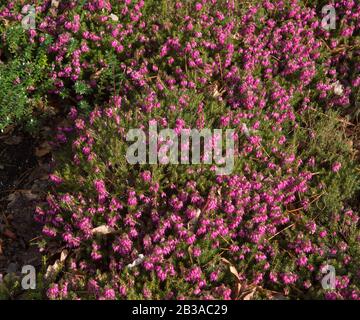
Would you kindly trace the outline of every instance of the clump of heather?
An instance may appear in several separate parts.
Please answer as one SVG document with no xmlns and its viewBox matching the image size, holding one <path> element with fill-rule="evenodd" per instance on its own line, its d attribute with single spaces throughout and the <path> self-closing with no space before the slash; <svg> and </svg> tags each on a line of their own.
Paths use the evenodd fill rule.
<svg viewBox="0 0 360 320">
<path fill-rule="evenodd" d="M 61 242 L 71 252 L 65 266 L 66 270 L 59 283 L 52 284 L 48 292 L 49 298 L 94 298 L 98 299 L 129 298 L 204 298 L 237 298 L 236 279 L 229 270 L 229 263 L 235 267 L 244 283 L 255 284 L 266 290 L 282 290 L 289 295 L 296 295 L 295 288 L 317 297 L 325 294 L 319 287 L 322 266 L 328 263 L 348 271 L 342 271 L 349 279 L 345 287 L 340 286 L 336 294 L 345 296 L 357 294 L 357 290 L 347 272 L 356 267 L 351 263 L 356 255 L 345 242 L 338 243 L 339 236 L 343 232 L 356 238 L 358 215 L 350 210 L 331 216 L 331 223 L 321 225 L 316 216 L 309 215 L 311 204 L 319 195 L 308 195 L 314 178 L 310 166 L 294 161 L 269 156 L 275 167 L 259 170 L 251 160 L 257 153 L 250 151 L 237 160 L 235 172 L 229 176 L 216 176 L 209 165 L 189 166 L 144 165 L 134 166 L 127 163 L 124 156 L 127 144 L 125 137 L 126 129 L 146 122 L 138 120 L 120 108 L 109 106 L 103 110 L 97 109 L 90 114 L 88 121 L 76 119 L 74 137 L 68 151 L 72 154 L 72 163 L 62 167 L 52 176 L 57 192 L 49 195 L 47 208 L 37 210 L 37 219 L 45 225 L 43 230 L 49 244 Z M 64 283 L 70 286 L 69 296 L 56 295 L 53 290 Z M 82 296 L 74 293 L 86 291 Z M 346 219 L 338 218 L 345 214 Z"/>
<path fill-rule="evenodd" d="M 43 19 L 36 32 L 29 34 L 33 42 L 43 42 L 50 38 L 48 53 L 52 63 L 53 94 L 74 100 L 68 116 L 71 126 L 59 127 L 56 139 L 60 149 L 55 158 L 55 171 L 51 178 L 54 185 L 47 198 L 47 205 L 37 208 L 36 218 L 43 226 L 44 240 L 41 245 L 45 253 L 50 248 L 66 248 L 68 253 L 57 276 L 49 279 L 47 297 L 56 299 L 241 299 L 240 287 L 256 286 L 256 298 L 264 298 L 275 291 L 290 298 L 358 299 L 360 295 L 358 242 L 360 238 L 358 213 L 350 208 L 347 201 L 353 197 L 359 186 L 352 148 L 344 134 L 339 115 L 352 106 L 360 86 L 356 44 L 359 32 L 359 4 L 353 1 L 338 1 L 337 6 L 340 30 L 326 33 L 320 26 L 319 7 L 299 1 L 262 1 L 245 9 L 235 1 L 178 1 L 159 8 L 152 1 L 88 1 L 82 5 L 75 1 L 61 2 L 55 13 L 50 10 L 51 0 L 37 8 Z M 179 136 L 181 129 L 234 129 L 236 146 L 234 169 L 230 175 L 216 175 L 214 165 L 129 164 L 124 156 L 129 146 L 125 136 L 131 128 L 148 129 L 154 123 L 159 129 L 174 128 Z M 336 268 L 336 287 L 328 292 L 321 287 L 322 269 L 327 264 Z M 14 17 L 14 10 L 7 6 L 1 14 Z M 158 141 L 158 150 L 164 141 Z"/>
</svg>

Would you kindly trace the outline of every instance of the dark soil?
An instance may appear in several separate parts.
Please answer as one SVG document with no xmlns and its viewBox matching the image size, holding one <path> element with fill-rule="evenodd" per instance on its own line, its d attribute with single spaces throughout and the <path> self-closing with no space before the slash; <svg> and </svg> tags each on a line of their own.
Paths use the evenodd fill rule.
<svg viewBox="0 0 360 320">
<path fill-rule="evenodd" d="M 22 175 L 36 166 L 36 161 L 33 150 L 34 142 L 30 137 L 25 138 L 19 137 L 23 141 L 19 144 L 15 145 L 9 145 L 5 143 L 0 141 L 0 194 L 4 194 L 8 190 L 16 188 L 16 184 L 20 184 L 21 183 L 20 179 Z"/>
<path fill-rule="evenodd" d="M 49 169 L 46 159 L 38 159 L 35 155 L 35 149 L 38 143 L 35 139 L 22 133 L 12 132 L 5 135 L 0 135 L 0 274 L 4 275 L 8 273 L 21 271 L 23 265 L 31 265 L 38 267 L 41 263 L 41 257 L 36 245 L 36 241 L 41 233 L 41 226 L 35 222 L 33 218 L 36 205 L 35 202 L 42 199 L 48 186 L 47 177 Z"/>
</svg>

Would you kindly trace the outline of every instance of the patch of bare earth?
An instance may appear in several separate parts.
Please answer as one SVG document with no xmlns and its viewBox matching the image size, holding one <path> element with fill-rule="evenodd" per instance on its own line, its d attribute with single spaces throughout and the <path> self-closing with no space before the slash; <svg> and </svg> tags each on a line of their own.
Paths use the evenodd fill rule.
<svg viewBox="0 0 360 320">
<path fill-rule="evenodd" d="M 33 138 L 11 128 L 5 133 L 0 136 L 0 273 L 4 276 L 9 273 L 20 273 L 23 265 L 32 265 L 39 268 L 41 261 L 41 256 L 36 245 L 36 241 L 41 233 L 41 226 L 34 221 L 34 212 L 37 204 L 44 196 L 48 187 L 49 159 L 49 152 L 44 148 Z"/>
</svg>

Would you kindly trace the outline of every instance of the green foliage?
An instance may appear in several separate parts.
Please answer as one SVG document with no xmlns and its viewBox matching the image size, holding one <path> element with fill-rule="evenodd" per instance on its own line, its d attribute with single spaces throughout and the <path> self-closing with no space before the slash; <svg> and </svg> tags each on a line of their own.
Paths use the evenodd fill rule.
<svg viewBox="0 0 360 320">
<path fill-rule="evenodd" d="M 297 130 L 294 138 L 299 147 L 301 156 L 304 161 L 308 161 L 311 157 L 316 157 L 313 180 L 314 192 L 320 188 L 322 195 L 316 205 L 313 214 L 319 216 L 324 223 L 328 224 L 328 216 L 343 209 L 347 206 L 346 201 L 354 196 L 355 192 L 360 189 L 360 178 L 355 160 L 355 151 L 352 146 L 351 140 L 346 137 L 344 121 L 337 112 L 329 111 L 324 113 L 315 110 L 307 112 L 302 116 L 303 125 Z M 341 170 L 337 173 L 332 172 L 332 165 L 337 162 L 342 164 Z"/>
<path fill-rule="evenodd" d="M 37 47 L 29 42 L 28 38 L 25 32 L 19 24 L 12 24 L 7 26 L 0 25 L 0 29 L 3 33 L 2 35 L 3 41 L 0 45 L 0 49 L 2 53 L 0 64 L 0 130 L 11 124 L 24 124 L 28 129 L 35 128 L 41 118 L 47 114 L 46 98 L 46 94 L 51 82 L 48 76 L 49 67 L 47 54 L 45 45 L 52 39 L 47 39 L 44 44 Z"/>
<path fill-rule="evenodd" d="M 0 300 L 8 300 L 12 299 L 21 292 L 21 289 L 20 278 L 13 273 L 10 273 L 5 275 L 5 276 L 0 283 Z"/>
</svg>

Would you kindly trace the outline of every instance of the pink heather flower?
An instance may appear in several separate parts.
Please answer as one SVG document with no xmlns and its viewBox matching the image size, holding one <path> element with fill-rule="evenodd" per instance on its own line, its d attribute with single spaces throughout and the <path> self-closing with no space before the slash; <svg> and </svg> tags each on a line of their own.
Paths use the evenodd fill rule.
<svg viewBox="0 0 360 320">
<path fill-rule="evenodd" d="M 316 231 L 317 226 L 315 222 L 312 221 L 312 222 L 307 223 L 306 226 L 310 233 L 310 234 L 314 234 Z"/>
<path fill-rule="evenodd" d="M 94 261 L 99 260 L 103 257 L 102 256 L 99 252 L 100 246 L 95 243 L 92 244 L 92 249 L 93 249 L 91 253 L 91 257 Z"/>
<path fill-rule="evenodd" d="M 295 158 L 295 156 L 296 155 L 292 154 L 288 157 L 286 157 L 284 161 L 286 162 L 284 163 L 290 163 L 294 162 Z"/>
<path fill-rule="evenodd" d="M 155 271 L 156 269 L 156 273 L 158 277 L 160 280 L 161 281 L 165 281 L 167 277 L 167 272 L 162 269 L 161 266 L 156 266 Z"/>
<path fill-rule="evenodd" d="M 336 173 L 340 170 L 341 166 L 342 166 L 340 162 L 335 162 L 332 166 L 332 170 L 335 174 Z"/>
<path fill-rule="evenodd" d="M 75 120 L 77 117 L 78 113 L 76 108 L 72 107 L 71 107 L 70 111 L 68 115 L 68 116 L 71 120 Z"/>
<path fill-rule="evenodd" d="M 130 254 L 130 253 L 132 249 L 133 242 L 132 242 L 127 234 L 126 234 L 121 237 L 117 239 L 117 240 L 113 245 L 113 249 L 114 251 L 119 253 L 124 256 Z"/>
<path fill-rule="evenodd" d="M 222 298 L 222 299 L 227 300 L 231 300 L 231 296 L 232 292 L 231 289 L 224 286 L 222 286 L 221 288 L 222 294 L 221 292 Z"/>
<path fill-rule="evenodd" d="M 75 127 L 79 130 L 84 130 L 85 128 L 85 124 L 84 120 L 80 119 L 77 119 L 75 122 Z"/>
<path fill-rule="evenodd" d="M 82 148 L 82 153 L 86 156 L 87 156 L 91 153 L 91 149 L 87 146 Z"/>
<path fill-rule="evenodd" d="M 114 105 L 116 108 L 120 108 L 121 107 L 122 99 L 120 96 L 113 96 L 112 98 Z"/>
<path fill-rule="evenodd" d="M 306 265 L 308 260 L 306 256 L 304 256 L 300 257 L 297 261 L 297 264 L 300 266 L 304 266 Z"/>
<path fill-rule="evenodd" d="M 69 247 L 75 248 L 79 246 L 81 241 L 79 237 L 74 237 L 71 233 L 67 232 L 63 234 L 63 240 L 67 243 Z"/>
<path fill-rule="evenodd" d="M 327 231 L 325 230 L 319 232 L 319 237 L 322 238 L 326 237 L 327 233 Z"/>
<path fill-rule="evenodd" d="M 193 294 L 195 295 L 199 295 L 201 293 L 201 289 L 199 287 L 195 287 L 194 291 L 193 289 Z"/>
<path fill-rule="evenodd" d="M 57 234 L 57 232 L 51 228 L 47 226 L 44 226 L 42 231 L 44 235 L 48 236 L 49 237 L 55 237 Z"/>
<path fill-rule="evenodd" d="M 59 289 L 58 284 L 54 284 L 52 285 L 51 285 L 49 289 L 47 291 L 47 295 L 49 299 L 54 299 L 58 298 L 59 294 Z"/>
<path fill-rule="evenodd" d="M 127 295 L 127 288 L 123 285 L 121 285 L 119 289 L 119 294 L 124 297 Z"/>
<path fill-rule="evenodd" d="M 143 291 L 143 295 L 145 299 L 151 299 L 151 292 L 148 288 L 144 287 L 142 293 Z"/>
<path fill-rule="evenodd" d="M 189 246 L 190 245 L 194 243 L 196 239 L 195 235 L 194 235 L 187 237 L 186 242 Z"/>
<path fill-rule="evenodd" d="M 110 300 L 114 300 L 115 298 L 115 291 L 112 289 L 108 289 L 110 288 L 106 289 L 105 288 L 104 295 L 105 299 Z"/>
<path fill-rule="evenodd" d="M 145 171 L 140 174 L 140 175 L 143 181 L 145 182 L 149 182 L 151 179 L 151 172 L 149 171 Z"/>
<path fill-rule="evenodd" d="M 64 180 L 56 175 L 52 174 L 49 176 L 50 181 L 51 181 L 56 184 L 57 184 L 57 185 L 62 183 L 63 181 Z"/>
<path fill-rule="evenodd" d="M 66 136 L 62 133 L 58 133 L 56 136 L 56 141 L 58 141 L 60 143 L 65 143 L 67 140 Z"/>
<path fill-rule="evenodd" d="M 105 115 L 109 118 L 111 118 L 113 115 L 113 109 L 111 108 L 106 108 L 105 111 Z"/>
<path fill-rule="evenodd" d="M 269 277 L 270 281 L 274 282 L 275 284 L 278 280 L 278 278 L 276 273 L 272 272 L 270 272 Z"/>
<path fill-rule="evenodd" d="M 194 267 L 191 269 L 190 270 L 185 278 L 186 281 L 193 283 L 197 282 L 201 279 L 202 273 L 200 267 Z"/>
<path fill-rule="evenodd" d="M 118 44 L 118 41 L 114 40 L 111 42 L 111 46 L 114 48 L 116 48 Z"/>
<path fill-rule="evenodd" d="M 123 206 L 116 198 L 112 198 L 111 202 L 110 203 L 109 207 L 111 211 L 115 211 L 123 208 Z M 115 219 L 117 220 L 116 216 Z"/>
<path fill-rule="evenodd" d="M 339 295 L 335 292 L 333 291 L 331 292 L 326 292 L 325 295 L 325 299 L 328 300 L 337 300 L 338 296 Z"/>
<path fill-rule="evenodd" d="M 101 200 L 104 200 L 106 198 L 107 194 L 107 193 L 104 181 L 102 180 L 97 180 L 94 182 L 94 186 L 99 196 L 100 201 Z"/>
<path fill-rule="evenodd" d="M 202 8 L 202 4 L 200 3 L 196 3 L 195 6 L 196 11 L 200 11 Z"/>
<path fill-rule="evenodd" d="M 63 299 L 66 298 L 67 298 L 68 294 L 68 282 L 66 282 L 62 285 L 61 289 L 60 294 Z"/>
<path fill-rule="evenodd" d="M 99 292 L 99 288 L 100 288 L 96 280 L 92 279 L 88 282 L 88 283 L 87 287 L 89 291 L 90 292 L 94 294 L 97 294 Z"/>
<path fill-rule="evenodd" d="M 37 34 L 36 30 L 32 29 L 30 30 L 29 31 L 30 37 L 33 38 L 37 35 Z"/>
<path fill-rule="evenodd" d="M 345 256 L 344 259 L 344 264 L 347 265 L 352 261 L 352 258 L 349 256 Z"/>
<path fill-rule="evenodd" d="M 193 30 L 193 24 L 190 22 L 189 22 L 186 27 L 187 30 L 189 31 Z"/>
<path fill-rule="evenodd" d="M 286 274 L 282 274 L 281 277 L 283 281 L 286 285 L 295 283 L 297 281 L 298 277 L 296 274 L 290 273 L 284 273 Z"/>
<path fill-rule="evenodd" d="M 137 204 L 137 198 L 134 196 L 129 196 L 129 197 L 127 202 L 129 206 L 136 206 Z"/>
<path fill-rule="evenodd" d="M 285 136 L 281 136 L 279 140 L 278 141 L 279 144 L 281 145 L 285 143 L 286 139 L 286 137 Z"/>
<path fill-rule="evenodd" d="M 199 257 L 201 254 L 201 249 L 197 247 L 193 249 L 193 256 L 195 257 Z"/>
<path fill-rule="evenodd" d="M 218 280 L 219 272 L 220 271 L 215 271 L 210 274 L 210 279 L 212 282 L 216 282 Z"/>
<path fill-rule="evenodd" d="M 305 280 L 307 281 L 304 281 L 303 285 L 305 289 L 309 289 L 312 285 L 310 281 L 309 280 Z"/>
</svg>

